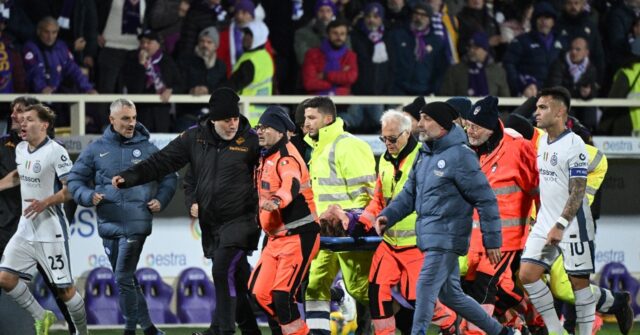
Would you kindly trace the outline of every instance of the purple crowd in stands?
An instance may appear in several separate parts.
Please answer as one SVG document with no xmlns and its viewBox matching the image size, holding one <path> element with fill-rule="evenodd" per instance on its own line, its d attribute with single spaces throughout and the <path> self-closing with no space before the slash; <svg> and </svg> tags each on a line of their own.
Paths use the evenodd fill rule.
<svg viewBox="0 0 640 335">
<path fill-rule="evenodd" d="M 349 95 L 415 95 L 533 97 L 544 87 L 561 85 L 569 89 L 574 97 L 586 100 L 598 97 L 626 98 L 634 88 L 633 75 L 640 70 L 635 64 L 640 63 L 640 0 L 258 0 L 0 0 L 0 93 L 51 93 L 158 94 L 165 103 L 172 94 L 208 95 L 218 87 L 226 86 L 248 95 L 265 65 L 254 58 L 241 59 L 243 53 L 264 47 L 270 56 L 272 94 Z M 138 112 L 139 119 L 153 132 L 179 131 L 193 125 L 207 106 L 158 103 L 141 105 Z M 629 117 L 623 112 L 590 107 L 574 109 L 573 113 L 593 132 L 612 135 L 628 135 L 625 125 L 620 128 L 620 116 Z M 376 132 L 384 105 L 352 105 L 342 109 L 340 115 L 351 132 Z M 107 119 L 96 106 L 97 113 L 88 115 L 98 132 L 101 126 L 98 121 Z M 253 35 L 253 44 L 245 40 L 246 34 Z M 259 36 L 268 36 L 264 44 Z"/>
</svg>

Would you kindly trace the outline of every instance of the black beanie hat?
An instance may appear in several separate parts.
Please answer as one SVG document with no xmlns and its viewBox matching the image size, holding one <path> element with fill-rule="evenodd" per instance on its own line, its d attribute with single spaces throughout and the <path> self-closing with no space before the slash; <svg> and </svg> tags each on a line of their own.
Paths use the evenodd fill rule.
<svg viewBox="0 0 640 335">
<path fill-rule="evenodd" d="M 266 126 L 270 127 L 282 133 L 286 133 L 288 131 L 295 131 L 295 125 L 283 108 L 279 106 L 275 105 L 270 105 L 261 116 L 258 123 L 259 125 Z"/>
<path fill-rule="evenodd" d="M 454 117 L 457 113 L 453 107 L 445 102 L 433 102 L 428 104 L 427 104 L 421 109 L 421 113 L 423 113 L 427 115 L 437 122 L 443 128 L 448 131 L 453 127 L 453 123 Z"/>
<path fill-rule="evenodd" d="M 213 121 L 225 120 L 230 118 L 239 117 L 240 114 L 238 105 L 239 97 L 234 91 L 229 88 L 224 87 L 215 90 L 212 94 L 209 101 L 210 112 L 209 113 L 209 119 Z"/>
<path fill-rule="evenodd" d="M 421 109 L 425 106 L 426 102 L 423 96 L 419 96 L 414 99 L 414 101 L 407 105 L 402 108 L 403 111 L 408 113 L 417 120 L 420 120 L 420 113 Z"/>
<path fill-rule="evenodd" d="M 493 130 L 495 129 L 498 123 L 499 116 L 497 105 L 498 107 L 498 98 L 493 96 L 489 96 L 477 101 L 472 107 L 467 120 L 486 129 Z"/>
<path fill-rule="evenodd" d="M 507 118 L 504 124 L 505 128 L 510 128 L 515 130 L 522 135 L 525 139 L 530 140 L 533 138 L 534 130 L 533 125 L 524 117 L 518 114 L 511 113 Z"/>
<path fill-rule="evenodd" d="M 468 98 L 464 97 L 453 97 L 445 101 L 450 105 L 456 110 L 457 114 L 455 118 L 461 117 L 466 120 L 468 117 L 469 112 L 472 106 L 471 102 Z"/>
</svg>

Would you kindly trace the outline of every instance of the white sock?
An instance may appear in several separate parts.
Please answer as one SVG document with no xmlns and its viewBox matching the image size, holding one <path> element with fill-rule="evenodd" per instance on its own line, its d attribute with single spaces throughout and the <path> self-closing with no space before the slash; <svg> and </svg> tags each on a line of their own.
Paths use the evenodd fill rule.
<svg viewBox="0 0 640 335">
<path fill-rule="evenodd" d="M 610 290 L 593 285 L 591 285 L 592 292 L 596 303 L 596 311 L 603 313 L 608 313 L 614 303 L 615 298 Z"/>
<path fill-rule="evenodd" d="M 523 285 L 529 294 L 529 298 L 539 314 L 540 313 L 549 332 L 554 332 L 558 334 L 562 334 L 564 330 L 557 315 L 557 313 L 555 309 L 553 297 L 548 287 L 541 279 L 533 283 Z"/>
<path fill-rule="evenodd" d="M 585 334 L 589 335 L 592 334 L 592 330 L 595 319 L 595 312 L 596 302 L 593 295 L 592 291 L 590 287 L 587 287 L 574 292 L 575 297 L 576 319 L 576 323 L 578 324 L 579 334 L 583 335 Z"/>
<path fill-rule="evenodd" d="M 13 298 L 16 303 L 21 307 L 29 312 L 35 320 L 43 320 L 45 311 L 42 307 L 35 299 L 29 290 L 28 286 L 21 280 L 19 280 L 18 283 L 14 289 L 10 291 L 5 291 L 9 296 Z"/>
<path fill-rule="evenodd" d="M 70 300 L 65 302 L 69 312 L 71 318 L 77 330 L 77 334 L 82 335 L 86 335 L 88 331 L 87 330 L 87 324 L 85 308 L 84 302 L 81 296 L 76 292 L 74 296 Z"/>
</svg>

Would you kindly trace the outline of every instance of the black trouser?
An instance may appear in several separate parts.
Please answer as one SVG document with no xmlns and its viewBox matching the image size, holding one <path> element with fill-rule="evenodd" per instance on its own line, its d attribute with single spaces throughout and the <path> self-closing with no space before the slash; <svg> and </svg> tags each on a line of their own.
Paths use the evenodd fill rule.
<svg viewBox="0 0 640 335">
<path fill-rule="evenodd" d="M 212 271 L 216 293 L 216 309 L 212 317 L 211 328 L 215 334 L 223 335 L 228 334 L 230 335 L 235 334 L 235 326 L 236 322 L 243 335 L 261 334 L 254 314 L 249 301 L 248 284 L 250 273 L 250 268 L 247 258 L 247 251 L 243 249 L 232 247 L 218 248 L 214 253 Z"/>
</svg>

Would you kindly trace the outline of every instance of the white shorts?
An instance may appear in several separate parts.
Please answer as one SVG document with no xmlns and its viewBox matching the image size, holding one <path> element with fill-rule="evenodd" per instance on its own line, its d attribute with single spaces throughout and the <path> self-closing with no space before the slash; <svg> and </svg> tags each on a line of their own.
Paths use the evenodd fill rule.
<svg viewBox="0 0 640 335">
<path fill-rule="evenodd" d="M 595 272 L 594 262 L 595 250 L 595 245 L 593 241 L 575 241 L 569 242 L 561 241 L 558 246 L 546 245 L 547 234 L 543 234 L 542 229 L 538 229 L 534 226 L 526 242 L 521 261 L 537 264 L 549 271 L 552 265 L 562 253 L 564 261 L 564 267 L 567 274 L 575 276 L 588 275 Z"/>
<path fill-rule="evenodd" d="M 5 271 L 13 273 L 26 280 L 32 280 L 32 276 L 29 273 L 32 268 L 38 265 L 44 270 L 50 282 L 58 287 L 63 288 L 73 286 L 73 281 L 71 273 L 67 242 L 47 242 L 29 241 L 24 239 L 18 235 L 14 235 L 10 240 L 6 247 L 4 254 L 0 263 L 0 271 Z"/>
</svg>

